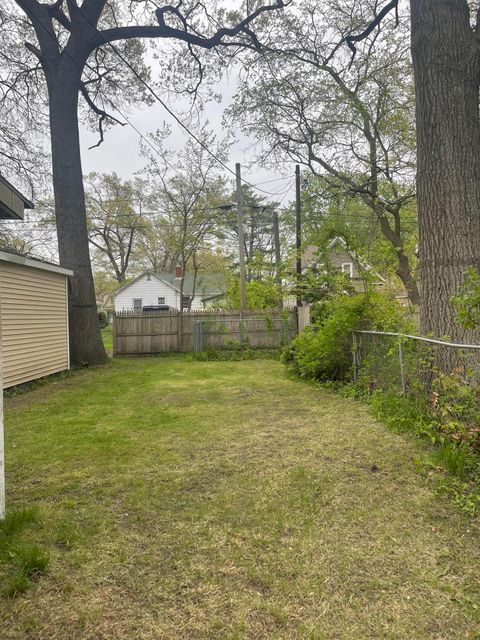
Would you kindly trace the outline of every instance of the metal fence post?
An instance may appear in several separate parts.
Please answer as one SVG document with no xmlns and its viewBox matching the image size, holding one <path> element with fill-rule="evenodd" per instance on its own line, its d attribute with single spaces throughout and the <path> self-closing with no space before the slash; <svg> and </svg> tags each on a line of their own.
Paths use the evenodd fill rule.
<svg viewBox="0 0 480 640">
<path fill-rule="evenodd" d="M 280 314 L 279 318 L 280 322 L 280 338 L 281 346 L 289 343 L 289 331 L 288 318 L 282 317 Z"/>
<path fill-rule="evenodd" d="M 406 394 L 406 384 L 405 377 L 404 362 L 403 349 L 401 339 L 399 342 L 398 348 L 400 368 L 401 385 L 402 389 L 402 395 L 405 396 Z"/>
<path fill-rule="evenodd" d="M 358 380 L 358 375 L 357 364 L 358 366 L 357 357 L 357 339 L 356 334 L 353 330 L 352 335 L 352 343 L 353 365 L 353 379 L 355 384 Z"/>
</svg>

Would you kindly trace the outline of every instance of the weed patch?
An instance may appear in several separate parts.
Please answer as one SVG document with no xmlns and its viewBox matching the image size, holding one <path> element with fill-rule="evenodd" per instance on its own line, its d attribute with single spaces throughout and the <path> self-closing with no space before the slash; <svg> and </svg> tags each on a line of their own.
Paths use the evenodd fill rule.
<svg viewBox="0 0 480 640">
<path fill-rule="evenodd" d="M 36 578 L 47 570 L 49 563 L 49 555 L 38 545 L 28 540 L 31 527 L 37 522 L 37 512 L 32 507 L 8 511 L 5 520 L 0 523 L 0 577 L 2 584 L 2 594 L 9 598 L 17 597 L 28 589 L 32 583 L 32 579 Z"/>
<path fill-rule="evenodd" d="M 443 431 L 434 417 L 426 411 L 424 404 L 414 398 L 400 396 L 394 392 L 376 391 L 369 395 L 362 394 L 360 397 L 370 403 L 376 417 L 390 429 L 398 433 L 409 433 L 423 440 L 426 445 L 417 460 L 417 468 L 427 476 L 434 484 L 438 493 L 449 496 L 461 510 L 471 516 L 475 516 L 480 505 L 480 457 L 463 441 L 453 440 Z"/>
</svg>

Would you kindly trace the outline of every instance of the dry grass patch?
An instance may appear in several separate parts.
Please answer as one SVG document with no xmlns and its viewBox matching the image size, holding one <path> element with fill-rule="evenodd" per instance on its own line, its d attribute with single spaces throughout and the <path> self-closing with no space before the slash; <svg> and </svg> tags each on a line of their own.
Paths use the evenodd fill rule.
<svg viewBox="0 0 480 640">
<path fill-rule="evenodd" d="M 288 378 L 278 361 L 192 363 L 179 359 L 117 360 L 105 368 L 64 382 L 47 396 L 43 389 L 7 408 L 7 449 L 10 504 L 35 504 L 41 516 L 36 541 L 48 550 L 51 560 L 48 573 L 19 599 L 0 601 L 0 638 L 51 640 L 172 639 L 320 639 L 337 640 L 382 639 L 403 640 L 480 638 L 479 527 L 434 495 L 415 470 L 416 443 L 390 432 L 372 419 L 364 406 Z"/>
</svg>

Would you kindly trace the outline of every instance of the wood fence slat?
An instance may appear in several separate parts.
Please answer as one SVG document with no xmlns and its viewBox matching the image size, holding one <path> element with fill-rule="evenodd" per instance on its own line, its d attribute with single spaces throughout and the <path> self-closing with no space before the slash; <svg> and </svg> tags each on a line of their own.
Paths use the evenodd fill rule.
<svg viewBox="0 0 480 640">
<path fill-rule="evenodd" d="M 175 312 L 123 312 L 113 315 L 114 355 L 142 355 L 175 352 L 190 352 L 194 350 L 194 323 L 203 322 L 205 346 L 220 347 L 232 346 L 241 341 L 252 347 L 276 347 L 281 345 L 282 341 L 292 339 L 296 334 L 295 309 L 289 309 L 282 312 L 249 311 L 242 314 L 237 311 L 194 311 L 181 313 Z M 181 321 L 181 333 L 179 336 L 179 325 Z M 283 318 L 285 311 L 289 316 Z"/>
</svg>

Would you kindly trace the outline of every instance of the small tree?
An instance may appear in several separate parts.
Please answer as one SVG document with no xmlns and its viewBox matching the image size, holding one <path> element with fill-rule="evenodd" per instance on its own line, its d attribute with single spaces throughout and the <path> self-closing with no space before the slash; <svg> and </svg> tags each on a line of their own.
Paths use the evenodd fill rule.
<svg viewBox="0 0 480 640">
<path fill-rule="evenodd" d="M 143 151 L 148 163 L 144 171 L 145 178 L 151 183 L 152 191 L 156 190 L 152 205 L 158 212 L 154 227 L 162 237 L 162 242 L 168 249 L 168 254 L 177 259 L 182 271 L 179 284 L 181 309 L 184 305 L 184 280 L 186 271 L 189 266 L 194 272 L 193 290 L 187 306 L 189 309 L 195 293 L 196 277 L 198 272 L 197 253 L 208 246 L 208 241 L 213 235 L 222 213 L 221 207 L 224 200 L 224 180 L 220 177 L 216 160 L 206 152 L 205 148 L 215 149 L 216 157 L 224 157 L 224 144 L 216 146 L 215 137 L 204 129 L 201 133 L 201 144 L 188 140 L 181 152 L 171 153 L 165 146 L 166 132 L 158 132 L 152 137 L 157 148 L 161 151 L 162 157 L 152 154 L 149 147 L 144 147 Z"/>
<path fill-rule="evenodd" d="M 146 199 L 141 182 L 122 181 L 115 173 L 111 175 L 92 173 L 86 177 L 86 195 L 88 230 L 89 241 L 94 248 L 94 262 L 101 266 L 106 266 L 111 270 L 119 284 L 124 283 L 128 272 L 135 245 L 141 235 L 145 233 L 147 226 L 142 216 L 142 204 Z"/>
</svg>

